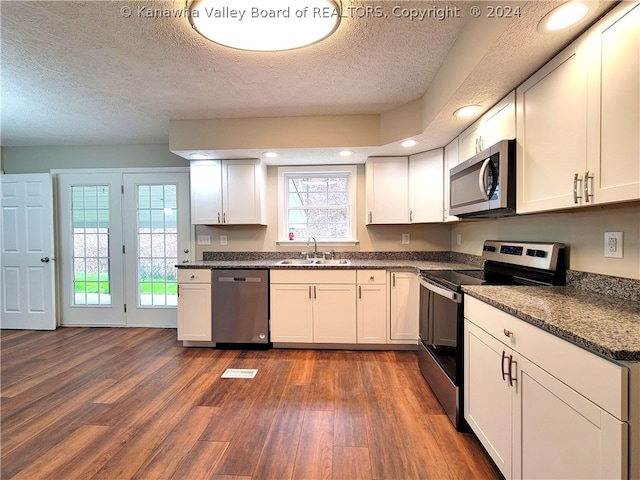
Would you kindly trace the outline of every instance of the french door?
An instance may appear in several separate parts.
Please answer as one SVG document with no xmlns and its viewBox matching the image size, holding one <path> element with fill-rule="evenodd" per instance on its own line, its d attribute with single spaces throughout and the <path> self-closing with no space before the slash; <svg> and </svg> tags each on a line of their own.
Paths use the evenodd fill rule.
<svg viewBox="0 0 640 480">
<path fill-rule="evenodd" d="M 143 326 L 176 327 L 177 284 L 175 264 L 189 259 L 191 230 L 189 218 L 189 181 L 187 172 L 153 173 L 92 172 L 88 173 L 60 173 L 58 177 L 60 266 L 61 300 L 61 325 L 104 326 Z"/>
</svg>

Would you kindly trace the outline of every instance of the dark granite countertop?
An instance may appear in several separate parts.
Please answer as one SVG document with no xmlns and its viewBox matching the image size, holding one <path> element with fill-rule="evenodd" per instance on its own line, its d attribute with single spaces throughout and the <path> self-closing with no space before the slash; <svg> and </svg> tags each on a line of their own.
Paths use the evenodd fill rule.
<svg viewBox="0 0 640 480">
<path fill-rule="evenodd" d="M 175 265 L 179 268 L 222 269 L 249 269 L 256 268 L 279 269 L 311 269 L 315 270 L 338 269 L 405 269 L 414 271 L 425 270 L 451 270 L 449 269 L 483 270 L 480 266 L 457 262 L 443 261 L 408 260 L 388 259 L 381 260 L 359 259 L 350 259 L 348 265 L 334 264 L 330 264 L 313 266 L 301 264 L 302 265 L 279 265 L 278 263 L 281 259 L 276 260 L 237 260 L 211 261 L 207 260 Z"/>
<path fill-rule="evenodd" d="M 514 316 L 609 359 L 621 361 L 640 361 L 640 303 L 593 292 L 569 287 L 494 286 L 465 286 L 462 291 Z"/>
</svg>

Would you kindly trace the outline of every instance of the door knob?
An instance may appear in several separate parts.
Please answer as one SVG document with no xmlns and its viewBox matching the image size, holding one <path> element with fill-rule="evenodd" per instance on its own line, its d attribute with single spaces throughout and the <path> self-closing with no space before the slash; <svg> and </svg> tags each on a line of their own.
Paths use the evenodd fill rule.
<svg viewBox="0 0 640 480">
<path fill-rule="evenodd" d="M 39 260 L 44 263 L 49 263 L 50 259 L 49 257 L 44 257 Z"/>
</svg>

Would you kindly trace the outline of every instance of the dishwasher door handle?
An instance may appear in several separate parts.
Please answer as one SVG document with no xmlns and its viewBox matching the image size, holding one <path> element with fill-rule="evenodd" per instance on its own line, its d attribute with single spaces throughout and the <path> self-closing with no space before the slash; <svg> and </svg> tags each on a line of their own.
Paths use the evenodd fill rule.
<svg viewBox="0 0 640 480">
<path fill-rule="evenodd" d="M 242 282 L 247 283 L 259 283 L 262 281 L 261 278 L 257 277 L 221 277 L 217 279 L 219 282 L 228 283 Z"/>
</svg>

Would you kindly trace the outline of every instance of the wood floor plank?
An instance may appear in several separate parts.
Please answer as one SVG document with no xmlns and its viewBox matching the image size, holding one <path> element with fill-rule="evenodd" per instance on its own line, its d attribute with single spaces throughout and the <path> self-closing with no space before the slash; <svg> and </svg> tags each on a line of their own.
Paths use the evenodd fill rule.
<svg viewBox="0 0 640 480">
<path fill-rule="evenodd" d="M 333 454 L 333 412 L 329 411 L 306 411 L 300 439 L 300 443 L 297 450 L 293 475 L 293 479 L 331 479 L 332 474 Z"/>
<path fill-rule="evenodd" d="M 211 442 L 199 440 L 193 447 L 186 456 L 182 458 L 171 478 L 174 480 L 195 479 L 207 479 L 214 478 L 214 470 L 228 446 L 228 442 Z M 206 408 L 214 408 L 212 407 L 203 407 Z M 252 477 L 245 477 L 250 479 Z"/>
<path fill-rule="evenodd" d="M 179 463 L 186 457 L 196 444 L 214 412 L 214 407 L 194 407 L 187 412 L 184 418 L 146 460 L 138 470 L 133 478 L 142 480 L 147 479 L 168 479 L 173 476 Z"/>
<path fill-rule="evenodd" d="M 303 422 L 305 398 L 309 387 L 305 385 L 287 385 L 283 394 L 282 399 L 267 437 L 258 462 L 254 476 L 261 479 L 283 480 L 292 478 L 295 459 L 293 452 L 297 451 Z"/>
<path fill-rule="evenodd" d="M 333 455 L 332 480 L 367 480 L 372 478 L 371 466 L 369 454 L 369 449 L 365 447 L 347 447 L 335 446 L 333 450 Z"/>
<path fill-rule="evenodd" d="M 48 451 L 46 455 L 39 458 L 12 478 L 16 480 L 32 480 L 35 478 L 57 478 L 59 467 L 81 454 L 84 447 L 89 444 L 106 431 L 110 427 L 89 425 L 86 425 L 79 428 L 66 439 L 56 445 Z"/>
</svg>

